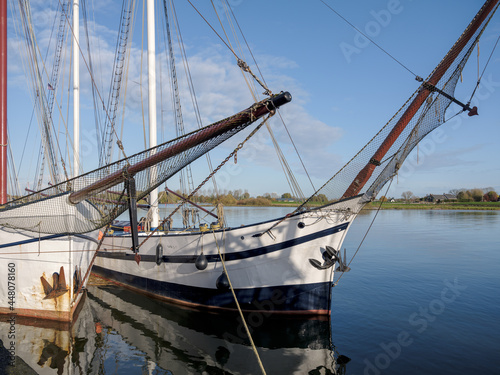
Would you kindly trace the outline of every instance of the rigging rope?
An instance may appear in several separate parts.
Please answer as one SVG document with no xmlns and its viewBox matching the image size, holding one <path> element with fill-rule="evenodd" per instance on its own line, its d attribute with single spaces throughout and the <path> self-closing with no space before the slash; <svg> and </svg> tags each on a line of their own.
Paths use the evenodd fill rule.
<svg viewBox="0 0 500 375">
<path fill-rule="evenodd" d="M 479 74 L 479 43 L 478 46 L 478 80 L 476 86 L 473 91 L 469 100 L 469 104 L 472 100 L 473 96 L 474 96 L 476 91 L 485 72 L 487 67 L 488 66 L 493 55 L 495 51 L 500 39 L 500 35 L 499 35 L 491 52 L 489 56 L 481 74 Z"/>
<path fill-rule="evenodd" d="M 170 71 L 170 78 L 172 102 L 174 113 L 175 114 L 174 119 L 177 137 L 184 135 L 185 131 L 180 94 L 178 85 L 176 63 L 171 35 L 167 7 L 164 1 L 165 25 L 167 47 L 169 55 L 168 64 Z M 179 181 L 182 194 L 186 194 L 194 189 L 194 184 L 190 165 L 188 165 L 179 172 Z"/>
<path fill-rule="evenodd" d="M 215 175 L 244 145 L 264 124 L 270 116 L 272 116 L 273 112 L 270 112 L 270 114 L 264 118 L 260 124 L 246 137 L 244 141 L 239 144 L 219 165 L 216 169 L 205 178 L 196 189 L 193 190 L 189 196 L 185 199 L 171 212 L 169 216 L 162 221 L 157 228 L 156 228 L 143 240 L 139 246 L 139 248 L 155 233 L 159 230 L 159 228 L 164 226 L 165 223 L 169 222 L 175 213 L 184 205 L 186 201 L 192 200 L 193 197 L 205 183 Z"/>
<path fill-rule="evenodd" d="M 230 11 L 233 18 L 243 39 L 248 50 L 251 56 L 255 66 L 257 69 L 262 80 L 267 87 L 267 84 L 258 64 L 249 45 L 241 28 L 236 18 L 231 6 L 228 3 L 227 7 Z M 226 5 L 226 3 L 223 4 Z"/>
<path fill-rule="evenodd" d="M 361 241 L 352 257 L 347 265 L 348 268 L 352 262 L 360 249 L 366 238 L 374 223 L 377 216 L 381 209 L 383 201 L 381 200 L 380 204 L 370 224 Z M 340 280 L 345 273 L 346 272 L 342 272 L 339 277 L 334 283 L 333 286 L 337 286 Z M 386 196 L 392 184 L 393 179 L 391 179 L 388 185 L 385 195 Z M 346 233 L 346 231 L 345 230 L 344 233 L 344 237 Z M 339 242 L 342 243 L 343 241 Z M 341 250 L 340 248 L 339 251 Z"/>
<path fill-rule="evenodd" d="M 278 111 L 278 114 L 285 129 L 287 133 L 295 151 L 298 157 L 304 171 L 313 189 L 314 192 L 316 189 L 302 159 L 302 158 L 291 135 L 285 122 L 282 116 L 280 111 Z"/>
<path fill-rule="evenodd" d="M 243 64 L 244 63 L 242 59 L 238 56 L 234 50 L 220 35 L 213 27 L 208 21 L 199 11 L 193 4 L 190 0 L 188 0 L 189 3 L 212 30 L 222 42 L 231 52 L 235 57 L 238 62 L 238 65 L 240 65 L 240 60 Z M 267 95 L 270 95 L 271 91 L 251 72 L 250 67 L 248 73 L 250 73 L 264 89 Z M 217 16 L 218 18 L 218 13 Z"/>
<path fill-rule="evenodd" d="M 43 72 L 46 76 L 48 81 L 49 75 L 46 68 L 45 63 L 42 58 L 42 69 L 40 69 L 38 56 L 42 55 L 33 29 L 31 12 L 31 8 L 29 4 L 20 2 L 19 7 L 22 15 L 21 20 L 24 30 L 26 44 L 28 55 L 31 56 L 32 62 L 29 66 L 31 71 L 34 94 L 34 101 L 37 105 L 38 110 L 37 114 L 41 117 L 39 123 L 45 146 L 44 148 L 51 163 L 50 167 L 51 179 L 56 184 L 59 180 L 59 174 L 56 157 L 53 148 L 51 136 L 51 130 L 53 131 L 51 114 L 48 109 L 47 100 L 44 94 L 45 92 L 42 77 Z"/>
<path fill-rule="evenodd" d="M 111 220 L 106 226 L 104 232 L 99 232 L 99 242 L 97 247 L 94 253 L 91 261 L 84 276 L 79 285 L 78 289 L 74 295 L 73 303 L 75 301 L 85 283 L 85 281 L 89 276 L 94 262 L 105 238 L 112 224 Z M 122 199 L 125 193 L 126 187 L 124 186 L 120 195 L 118 202 Z M 113 210 L 115 214 L 118 210 L 119 204 L 115 204 Z"/>
<path fill-rule="evenodd" d="M 111 121 L 110 115 L 105 106 L 104 101 L 101 95 L 93 76 L 92 72 L 86 59 L 79 43 L 75 46 L 79 49 L 81 57 L 89 74 L 91 83 L 95 89 L 104 110 L 106 118 Z M 112 130 L 115 135 L 117 140 L 117 144 L 125 159 L 127 158 L 123 145 L 114 127 L 113 126 Z M 71 31 L 71 35 L 75 38 L 74 31 L 71 23 L 67 14 L 65 13 L 66 20 Z"/>
<path fill-rule="evenodd" d="M 177 16 L 175 6 L 172 0 L 169 0 L 173 22 L 180 51 L 186 77 L 187 84 L 198 128 L 200 129 L 203 127 L 203 123 L 198 103 L 194 85 L 191 73 L 187 56 L 185 49 L 180 26 Z M 213 172 L 213 167 L 211 159 L 210 152 L 205 153 L 210 174 Z M 215 178 L 212 178 L 212 183 L 214 187 L 214 192 L 216 196 L 219 196 L 217 183 Z M 167 5 L 165 0 L 164 0 L 164 4 L 165 10 Z"/>
<path fill-rule="evenodd" d="M 82 17 L 86 39 L 86 44 L 88 53 L 89 67 L 91 72 L 91 75 L 95 76 L 94 69 L 94 65 L 91 51 L 95 50 L 91 45 L 91 39 L 89 34 L 89 30 L 87 10 L 87 1 L 81 1 L 81 9 Z M 97 135 L 101 133 L 101 119 L 98 113 L 100 113 L 100 108 L 97 98 L 95 85 L 91 85 L 93 106 L 94 106 L 94 120 L 96 133 Z M 95 139 L 97 143 L 97 151 L 98 155 L 103 155 L 103 145 L 100 138 L 96 135 Z"/>
<path fill-rule="evenodd" d="M 364 37 L 372 43 L 379 49 L 411 74 L 416 78 L 419 76 L 416 74 L 401 62 L 384 49 L 372 39 L 355 26 L 339 13 L 329 5 L 323 0 L 320 0 L 323 4 L 333 12 L 340 18 L 345 22 L 352 28 L 358 32 Z"/>
<path fill-rule="evenodd" d="M 233 297 L 248 337 L 252 347 L 252 349 L 257 359 L 262 374 L 267 375 L 263 365 L 249 329 L 237 298 L 233 286 L 226 268 L 224 258 L 221 253 L 219 245 L 217 239 L 215 235 L 215 231 L 212 231 L 219 256 L 221 263 L 223 267 L 223 271 L 227 278 L 231 292 Z M 223 236 L 225 236 L 225 231 L 223 231 Z M 203 233 L 201 236 L 203 237 Z"/>
<path fill-rule="evenodd" d="M 232 18 L 227 15 L 227 19 L 232 31 L 234 39 L 238 49 L 240 56 L 244 56 L 244 52 L 238 38 L 237 33 L 233 24 L 233 18 L 238 28 L 238 29 L 244 40 L 247 48 L 262 78 L 262 81 L 253 73 L 244 59 L 238 58 L 237 63 L 242 72 L 246 72 L 250 74 L 254 80 L 249 82 L 245 74 L 243 76 L 253 98 L 257 102 L 257 98 L 256 89 L 252 82 L 257 82 L 265 89 L 264 95 L 273 95 L 267 87 L 261 71 L 241 28 L 238 23 L 234 13 L 227 1 L 223 1 L 222 4 L 226 13 L 232 15 Z M 294 197 L 296 197 L 303 202 L 305 197 L 296 178 L 295 177 L 274 135 L 272 128 L 266 123 L 267 128 L 286 179 Z M 282 117 L 279 111 L 278 111 L 282 123 L 304 169 L 307 176 L 309 175 L 292 138 Z M 213 1 L 211 2 L 225 36 L 231 49 L 233 48 Z M 313 182 L 309 179 L 311 183 Z"/>
</svg>

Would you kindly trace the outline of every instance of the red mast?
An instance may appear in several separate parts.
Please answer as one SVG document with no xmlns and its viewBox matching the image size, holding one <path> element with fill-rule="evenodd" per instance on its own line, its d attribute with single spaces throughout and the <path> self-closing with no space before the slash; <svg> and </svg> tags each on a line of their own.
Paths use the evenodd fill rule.
<svg viewBox="0 0 500 375">
<path fill-rule="evenodd" d="M 8 140 L 7 135 L 7 0 L 0 0 L 0 204 L 3 204 L 7 202 L 7 144 Z"/>
<path fill-rule="evenodd" d="M 375 168 L 379 165 L 383 158 L 427 98 L 431 92 L 424 84 L 424 88 L 420 91 L 401 117 L 385 140 L 380 146 L 371 159 L 359 173 L 345 192 L 342 198 L 348 198 L 357 195 L 370 178 Z M 467 43 L 477 30 L 481 24 L 495 7 L 499 0 L 487 0 L 468 27 L 438 66 L 428 81 L 429 84 L 435 86 L 439 81 Z"/>
</svg>

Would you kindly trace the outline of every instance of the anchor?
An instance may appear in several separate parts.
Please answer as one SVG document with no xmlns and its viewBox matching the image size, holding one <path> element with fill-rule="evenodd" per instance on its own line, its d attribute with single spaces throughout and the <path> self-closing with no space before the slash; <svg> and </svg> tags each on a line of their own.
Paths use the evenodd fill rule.
<svg viewBox="0 0 500 375">
<path fill-rule="evenodd" d="M 327 245 L 324 252 L 322 253 L 322 257 L 324 261 L 322 265 L 320 261 L 316 260 L 318 259 L 309 258 L 309 261 L 312 266 L 319 270 L 323 270 L 331 268 L 335 263 L 339 263 L 337 268 L 336 271 L 342 272 L 346 272 L 350 270 L 345 261 L 342 260 L 341 254 L 340 250 L 336 250 L 332 247 Z M 346 257 L 344 249 L 344 260 Z"/>
<path fill-rule="evenodd" d="M 325 250 L 322 254 L 323 259 L 324 261 L 322 265 L 320 261 L 312 258 L 309 259 L 310 264 L 314 267 L 320 270 L 322 270 L 327 269 L 331 267 L 336 263 L 338 259 L 337 254 L 339 252 L 330 246 L 326 246 Z"/>
<path fill-rule="evenodd" d="M 340 250 L 338 251 L 337 255 L 339 258 L 338 266 L 336 270 L 334 271 L 339 272 L 346 272 L 350 271 L 350 267 L 347 266 L 346 257 L 346 249 L 344 249 L 344 258 L 342 261 Z"/>
<path fill-rule="evenodd" d="M 52 287 L 43 275 L 40 277 L 43 289 L 46 296 L 42 299 L 51 299 L 56 298 L 64 294 L 69 290 L 67 287 L 65 280 L 65 275 L 63 266 L 60 266 L 60 273 L 54 272 L 53 275 Z"/>
</svg>

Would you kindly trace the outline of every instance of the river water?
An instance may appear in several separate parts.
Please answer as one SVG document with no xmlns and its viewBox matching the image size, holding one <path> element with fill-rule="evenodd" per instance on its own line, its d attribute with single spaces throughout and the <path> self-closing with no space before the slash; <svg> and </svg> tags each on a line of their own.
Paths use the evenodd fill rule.
<svg viewBox="0 0 500 375">
<path fill-rule="evenodd" d="M 380 212 L 368 211 L 359 215 L 344 244 L 349 258 L 359 249 L 351 265 L 351 271 L 344 274 L 333 291 L 331 320 L 274 319 L 263 315 L 248 317 L 254 340 L 266 374 L 498 374 L 500 370 L 500 303 L 498 289 L 500 282 L 500 212 L 496 211 L 393 210 Z M 235 315 L 203 314 L 162 303 L 114 286 L 97 284 L 89 286 L 87 298 L 77 321 L 70 331 L 27 323 L 23 334 L 25 342 L 17 352 L 25 363 L 26 373 L 59 374 L 261 374 L 261 369 L 245 335 L 242 323 Z M 290 212 L 287 208 L 235 208 L 225 209 L 231 226 L 269 219 Z M 345 366 L 334 365 L 339 356 L 351 358 Z M 375 220 L 362 245 L 360 244 L 375 216 Z"/>
</svg>

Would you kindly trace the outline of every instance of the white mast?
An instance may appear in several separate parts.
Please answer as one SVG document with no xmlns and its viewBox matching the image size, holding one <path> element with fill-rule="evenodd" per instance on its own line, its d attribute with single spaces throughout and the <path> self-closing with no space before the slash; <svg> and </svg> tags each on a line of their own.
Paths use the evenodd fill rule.
<svg viewBox="0 0 500 375">
<path fill-rule="evenodd" d="M 79 57 L 79 0 L 74 0 L 73 3 L 73 59 L 74 66 L 73 75 L 73 157 L 73 175 L 74 177 L 78 176 L 80 167 L 79 158 L 80 119 L 80 96 Z"/>
<path fill-rule="evenodd" d="M 155 28 L 154 5 L 154 0 L 147 0 L 147 12 L 148 66 L 148 98 L 149 120 L 149 147 L 153 147 L 157 145 L 157 132 L 156 97 L 156 86 L 155 63 Z M 159 223 L 158 206 L 158 190 L 154 189 L 150 194 L 150 199 L 152 219 L 151 226 L 152 229 L 157 228 Z M 152 181 L 155 181 L 156 172 L 156 165 L 150 169 L 150 176 Z"/>
</svg>

